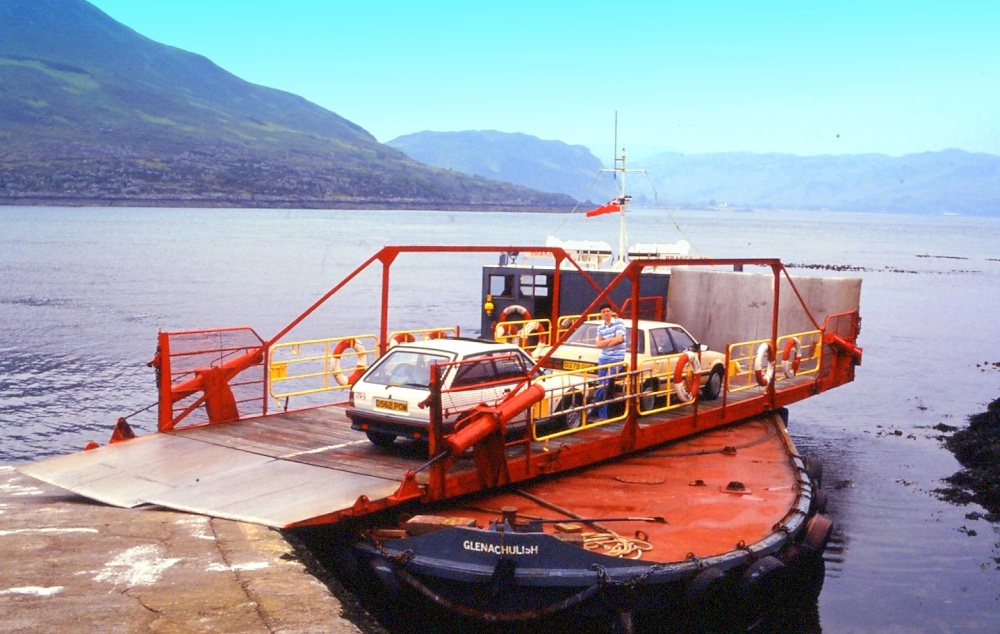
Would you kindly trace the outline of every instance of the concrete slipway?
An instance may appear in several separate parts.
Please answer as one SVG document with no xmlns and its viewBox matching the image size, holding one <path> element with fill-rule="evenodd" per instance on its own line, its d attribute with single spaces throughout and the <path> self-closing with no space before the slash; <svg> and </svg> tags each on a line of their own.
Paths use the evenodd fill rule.
<svg viewBox="0 0 1000 634">
<path fill-rule="evenodd" d="M 346 617 L 347 610 L 359 613 L 351 619 L 365 621 L 357 607 L 343 604 L 309 570 L 293 547 L 277 531 L 258 525 L 156 509 L 141 512 L 102 505 L 17 473 L 12 466 L 0 466 L 0 555 L 4 564 L 0 583 L 0 630 L 11 633 L 98 631 L 107 633 L 164 632 L 312 633 L 357 634 L 364 631 Z"/>
</svg>

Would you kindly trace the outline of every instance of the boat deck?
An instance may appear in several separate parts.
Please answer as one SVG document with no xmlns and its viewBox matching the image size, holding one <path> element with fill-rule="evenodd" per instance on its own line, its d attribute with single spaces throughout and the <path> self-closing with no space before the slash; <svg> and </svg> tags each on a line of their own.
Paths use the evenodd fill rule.
<svg viewBox="0 0 1000 634">
<path fill-rule="evenodd" d="M 766 539 L 797 505 L 800 478 L 780 418 L 771 415 L 737 423 L 615 461 L 489 493 L 426 511 L 438 517 L 452 518 L 451 525 L 466 525 L 471 518 L 479 528 L 502 519 L 504 509 L 515 512 L 518 524 L 542 519 L 540 529 L 600 552 L 617 551 L 617 556 L 654 562 L 678 562 L 693 557 L 711 557 L 734 550 L 741 543 L 749 545 Z M 406 529 L 406 524 L 390 528 Z"/>
<path fill-rule="evenodd" d="M 409 472 L 417 484 L 426 487 L 433 481 L 425 443 L 398 441 L 388 449 L 371 444 L 362 432 L 352 430 L 342 404 L 272 414 L 226 423 L 185 428 L 145 436 L 20 467 L 28 475 L 112 505 L 127 507 L 152 504 L 218 517 L 255 522 L 279 528 L 306 523 L 334 522 L 344 515 L 363 514 L 396 495 Z M 580 462 L 593 462 L 594 449 L 603 446 L 616 453 L 625 422 L 620 421 L 578 431 L 546 442 L 513 441 L 504 448 L 512 483 L 578 467 Z M 707 429 L 738 421 L 766 410 L 761 389 L 729 394 L 726 399 L 699 405 L 699 418 Z M 432 499 L 446 499 L 490 488 L 480 483 L 475 459 L 467 453 L 449 462 L 442 487 Z M 670 428 L 672 437 L 688 436 L 697 431 L 691 406 L 639 418 L 639 429 L 669 440 L 662 432 Z M 798 377 L 780 383 L 781 393 L 794 392 L 812 384 L 813 379 Z M 664 444 L 665 439 L 645 445 Z"/>
</svg>

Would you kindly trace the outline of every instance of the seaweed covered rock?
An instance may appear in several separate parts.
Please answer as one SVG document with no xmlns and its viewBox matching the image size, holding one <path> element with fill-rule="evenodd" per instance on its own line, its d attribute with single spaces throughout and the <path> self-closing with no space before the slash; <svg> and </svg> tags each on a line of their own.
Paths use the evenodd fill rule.
<svg viewBox="0 0 1000 634">
<path fill-rule="evenodd" d="M 963 466 L 962 470 L 944 480 L 951 486 L 936 491 L 941 497 L 949 501 L 962 504 L 977 503 L 987 511 L 986 519 L 1000 522 L 1000 398 L 987 405 L 987 411 L 969 417 L 969 427 L 957 431 L 945 440 L 946 446 Z"/>
</svg>

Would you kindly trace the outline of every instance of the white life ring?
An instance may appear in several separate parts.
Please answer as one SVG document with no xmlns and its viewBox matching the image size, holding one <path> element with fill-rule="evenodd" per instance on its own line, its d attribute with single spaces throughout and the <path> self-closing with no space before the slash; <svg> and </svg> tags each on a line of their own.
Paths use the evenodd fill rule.
<svg viewBox="0 0 1000 634">
<path fill-rule="evenodd" d="M 509 324 L 501 323 L 497 323 L 495 327 L 494 334 L 494 340 L 500 342 L 504 341 L 508 333 L 508 326 L 512 326 Z"/>
<path fill-rule="evenodd" d="M 792 378 L 797 374 L 801 361 L 801 346 L 798 338 L 792 337 L 786 341 L 782 354 L 782 369 L 786 378 Z"/>
<path fill-rule="evenodd" d="M 758 348 L 753 367 L 755 380 L 759 386 L 767 386 L 773 381 L 775 368 L 774 354 L 770 342 L 763 342 Z"/>
<path fill-rule="evenodd" d="M 673 373 L 674 392 L 679 400 L 684 403 L 692 401 L 697 393 L 697 388 L 700 382 L 701 369 L 699 356 L 693 351 L 686 351 L 678 360 Z"/>
<path fill-rule="evenodd" d="M 338 384 L 342 386 L 355 383 L 359 379 L 366 369 L 366 356 L 367 352 L 363 345 L 355 339 L 349 338 L 340 341 L 335 348 L 332 357 L 332 361 L 331 372 Z M 357 361 L 354 371 L 348 376 L 342 371 L 340 365 L 340 360 L 343 354 L 350 349 L 357 357 Z"/>
<path fill-rule="evenodd" d="M 547 343 L 545 339 L 546 334 L 542 325 L 539 321 L 529 321 L 520 332 L 520 344 L 522 348 L 528 347 L 530 342 L 529 338 L 534 335 L 538 338 L 535 345 L 544 345 Z"/>
</svg>

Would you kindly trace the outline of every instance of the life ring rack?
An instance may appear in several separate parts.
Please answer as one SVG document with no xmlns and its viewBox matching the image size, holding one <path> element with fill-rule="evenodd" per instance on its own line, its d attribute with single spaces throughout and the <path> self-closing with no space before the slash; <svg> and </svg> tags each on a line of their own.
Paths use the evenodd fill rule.
<svg viewBox="0 0 1000 634">
<path fill-rule="evenodd" d="M 332 363 L 330 371 L 337 383 L 342 386 L 353 385 L 362 375 L 367 368 L 366 360 L 367 358 L 367 351 L 360 341 L 354 338 L 346 338 L 339 341 L 332 353 Z M 353 351 L 347 354 L 355 354 L 357 358 L 357 362 L 353 372 L 349 375 L 341 369 L 340 362 L 340 358 L 349 350 Z"/>
</svg>

